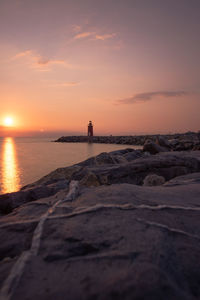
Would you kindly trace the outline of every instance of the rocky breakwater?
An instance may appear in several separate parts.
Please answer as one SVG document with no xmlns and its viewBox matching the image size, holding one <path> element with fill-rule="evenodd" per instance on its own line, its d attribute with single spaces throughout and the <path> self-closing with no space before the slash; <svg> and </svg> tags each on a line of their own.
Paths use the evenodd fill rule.
<svg viewBox="0 0 200 300">
<path fill-rule="evenodd" d="M 69 299 L 200 299 L 200 293 L 200 171 L 200 151 L 168 152 L 163 151 L 153 155 L 141 150 L 125 149 L 108 153 L 103 153 L 73 166 L 57 169 L 36 182 L 25 187 L 19 192 L 0 196 L 0 236 L 1 240 L 0 251 L 0 299 Z"/>
<path fill-rule="evenodd" d="M 145 141 L 146 137 L 144 136 L 115 136 L 109 135 L 111 136 L 93 136 L 92 139 L 93 143 L 115 144 L 119 144 L 136 145 L 143 145 Z M 88 142 L 88 137 L 86 136 L 63 136 L 58 139 L 54 141 L 57 142 L 77 143 Z"/>
<path fill-rule="evenodd" d="M 200 150 L 200 133 L 192 132 L 177 134 L 155 135 L 148 135 L 126 136 L 94 136 L 91 140 L 95 143 L 103 143 L 131 145 L 144 145 L 148 141 L 159 144 L 161 140 L 162 145 L 163 147 L 163 139 L 164 141 L 164 147 L 168 144 L 167 149 L 175 151 L 194 150 Z M 71 143 L 84 142 L 88 142 L 88 136 L 63 136 L 58 139 L 54 142 L 66 142 Z M 167 140 L 167 144 L 166 143 Z"/>
</svg>

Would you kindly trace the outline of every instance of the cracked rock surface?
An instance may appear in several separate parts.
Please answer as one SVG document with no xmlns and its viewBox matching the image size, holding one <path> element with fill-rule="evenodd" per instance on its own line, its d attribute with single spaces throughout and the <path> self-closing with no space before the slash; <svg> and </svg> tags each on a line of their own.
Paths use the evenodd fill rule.
<svg viewBox="0 0 200 300">
<path fill-rule="evenodd" d="M 130 150 L 128 152 L 104 155 L 71 167 L 55 171 L 19 192 L 26 192 L 37 188 L 38 196 L 40 187 L 46 187 L 48 194 L 32 200 L 24 201 L 9 213 L 4 211 L 0 219 L 0 289 L 0 299 L 129 299 L 200 299 L 200 152 L 191 153 L 163 153 L 153 156 L 131 155 L 135 158 L 125 162 L 125 154 L 130 158 Z M 141 179 L 152 172 L 158 175 L 172 174 L 165 177 L 166 181 L 162 186 L 148 186 L 136 185 L 134 179 L 137 175 Z M 99 184 L 96 185 L 82 178 L 89 172 L 95 175 Z M 103 184 L 99 179 L 101 174 L 109 175 Z M 175 172 L 169 170 L 175 166 L 182 169 Z M 53 192 L 48 191 L 52 188 Z"/>
</svg>

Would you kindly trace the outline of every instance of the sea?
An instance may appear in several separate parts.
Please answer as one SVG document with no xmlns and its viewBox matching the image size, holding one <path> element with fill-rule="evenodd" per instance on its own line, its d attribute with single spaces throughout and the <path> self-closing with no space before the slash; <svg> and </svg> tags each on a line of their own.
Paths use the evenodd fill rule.
<svg viewBox="0 0 200 300">
<path fill-rule="evenodd" d="M 47 138 L 31 138 L 19 137 L 17 138 L 9 137 L 0 138 L 0 194 L 18 191 L 22 187 L 39 179 L 50 172 L 60 167 L 66 167 L 77 163 L 87 159 L 88 158 L 97 155 L 102 152 L 107 152 L 127 148 L 131 148 L 138 149 L 142 147 L 138 146 L 123 145 L 109 144 L 81 143 L 59 143 L 53 142 L 57 137 Z"/>
</svg>

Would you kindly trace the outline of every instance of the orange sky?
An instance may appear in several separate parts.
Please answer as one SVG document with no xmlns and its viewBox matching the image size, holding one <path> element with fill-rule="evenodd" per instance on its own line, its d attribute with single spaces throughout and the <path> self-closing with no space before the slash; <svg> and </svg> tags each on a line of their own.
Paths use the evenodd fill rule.
<svg viewBox="0 0 200 300">
<path fill-rule="evenodd" d="M 199 87 L 200 70 L 199 55 L 200 49 L 199 2 L 181 1 L 181 8 L 179 0 L 167 1 L 158 0 L 140 1 L 135 0 L 117 1 L 112 0 L 104 1 L 84 1 L 78 0 L 74 1 L 50 0 L 39 1 L 21 0 L 1 0 L 0 5 L 0 26 L 5 30 L 1 32 L 0 39 L 1 43 L 0 50 L 0 135 L 17 134 L 22 133 L 26 135 L 31 132 L 45 134 L 49 132 L 63 132 L 67 134 L 84 134 L 89 120 L 93 120 L 95 134 L 135 134 L 144 133 L 196 131 L 200 129 L 200 123 L 199 112 L 200 108 Z M 13 128 L 5 128 L 3 122 L 5 116 L 11 116 L 14 121 Z"/>
</svg>

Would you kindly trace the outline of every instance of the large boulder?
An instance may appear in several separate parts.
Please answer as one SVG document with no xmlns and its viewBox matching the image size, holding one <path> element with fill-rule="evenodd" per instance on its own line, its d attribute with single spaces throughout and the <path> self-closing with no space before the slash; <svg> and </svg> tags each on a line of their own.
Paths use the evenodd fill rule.
<svg viewBox="0 0 200 300">
<path fill-rule="evenodd" d="M 92 157 L 82 162 L 77 164 L 78 166 L 82 166 L 86 167 L 91 166 L 96 166 L 112 164 L 119 164 L 134 160 L 138 158 L 143 156 L 143 154 L 141 150 L 135 150 L 131 148 L 127 148 L 127 149 L 118 150 L 107 153 L 107 152 L 100 153 L 100 154 L 94 157 Z"/>
<path fill-rule="evenodd" d="M 190 153 L 184 152 L 164 152 L 154 155 L 146 155 L 139 151 L 131 151 L 129 148 L 111 153 L 104 153 L 96 157 L 91 158 L 79 164 L 64 168 L 60 168 L 54 171 L 32 184 L 25 186 L 20 192 L 2 195 L 0 195 L 0 212 L 4 214 L 11 212 L 15 208 L 27 202 L 35 201 L 40 198 L 44 198 L 50 196 L 67 187 L 70 180 L 78 180 L 82 186 L 92 186 L 109 185 L 119 183 L 129 183 L 139 185 L 143 185 L 144 178 L 149 175 L 154 174 L 161 176 L 167 181 L 178 176 L 200 171 L 200 151 L 195 151 Z"/>
<path fill-rule="evenodd" d="M 143 185 L 146 186 L 157 186 L 161 185 L 165 183 L 165 178 L 163 176 L 159 176 L 155 174 L 152 174 L 148 175 L 145 177 Z"/>
<path fill-rule="evenodd" d="M 185 175 L 179 176 L 176 177 L 168 181 L 163 185 L 165 186 L 174 186 L 183 185 L 185 186 L 193 184 L 200 184 L 200 172 L 196 172 L 198 173 L 193 173 Z"/>
<path fill-rule="evenodd" d="M 143 151 L 146 152 L 146 151 L 150 153 L 151 154 L 156 154 L 160 152 L 164 152 L 168 151 L 168 149 L 159 145 L 154 142 L 150 140 L 146 140 L 146 141 L 143 147 Z"/>
<path fill-rule="evenodd" d="M 158 145 L 167 149 L 170 150 L 171 148 L 170 142 L 164 137 L 162 136 L 157 136 L 156 140 L 156 144 L 158 144 Z"/>
<path fill-rule="evenodd" d="M 59 191 L 67 188 L 69 183 L 69 181 L 65 180 L 60 180 L 52 184 L 44 185 L 45 184 L 40 185 L 36 185 L 32 187 L 27 187 L 22 190 L 18 192 L 9 193 L 1 195 L 0 196 L 0 214 L 7 214 L 11 212 L 16 208 L 26 203 L 38 200 L 38 199 L 45 198 L 51 196 L 55 194 Z"/>
<path fill-rule="evenodd" d="M 109 186 L 90 187 L 81 189 L 78 197 L 71 202 L 61 202 L 47 219 L 43 217 L 46 211 L 51 211 L 50 199 L 34 201 L 34 206 L 29 203 L 25 204 L 18 208 L 10 215 L 0 218 L 0 259 L 0 277 L 1 299 L 48 299 L 69 300 L 80 299 L 84 300 L 93 299 L 107 300 L 114 299 L 152 299 L 173 300 L 178 299 L 189 300 L 200 299 L 200 229 L 199 206 L 200 183 L 192 183 L 187 185 L 147 187 L 128 184 L 117 184 Z M 37 255 L 32 254 L 32 246 L 37 239 L 39 245 Z M 55 195 L 51 200 L 53 205 L 64 198 Z M 43 207 L 44 211 L 42 215 L 36 215 L 36 207 Z"/>
<path fill-rule="evenodd" d="M 200 169 L 200 161 L 198 158 L 198 151 L 196 156 L 192 155 L 184 155 L 185 152 L 181 153 L 176 152 L 167 152 L 163 153 L 160 153 L 156 155 L 151 155 L 146 157 L 142 157 L 134 160 L 133 161 L 120 164 L 100 165 L 93 165 L 83 168 L 73 176 L 73 180 L 81 180 L 81 182 L 84 182 L 83 177 L 88 178 L 89 174 L 95 175 L 95 186 L 96 184 L 96 179 L 100 185 L 108 184 L 121 183 L 130 183 L 140 185 L 142 185 L 145 177 L 153 173 L 159 176 L 163 176 L 165 179 L 167 181 L 177 176 L 183 175 L 194 172 L 198 172 Z"/>
<path fill-rule="evenodd" d="M 170 139 L 169 141 L 170 147 L 174 150 L 177 145 L 179 144 L 179 140 L 177 139 Z"/>
</svg>

